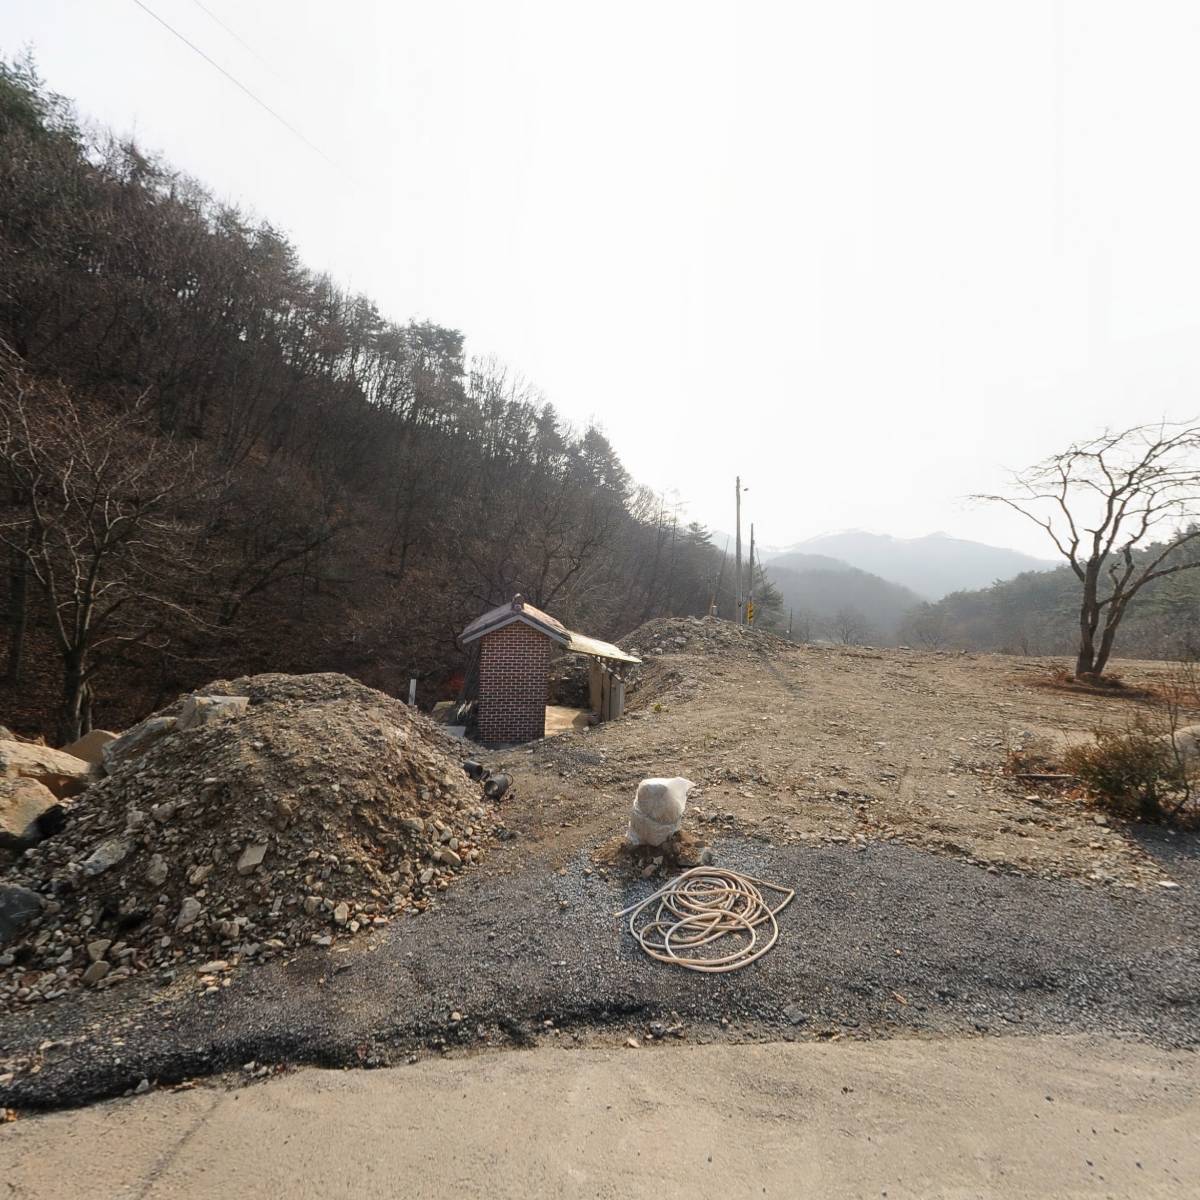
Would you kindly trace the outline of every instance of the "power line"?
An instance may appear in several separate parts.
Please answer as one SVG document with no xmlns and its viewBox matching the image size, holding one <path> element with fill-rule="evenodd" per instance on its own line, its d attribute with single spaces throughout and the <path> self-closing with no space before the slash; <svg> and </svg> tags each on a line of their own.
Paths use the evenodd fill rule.
<svg viewBox="0 0 1200 1200">
<path fill-rule="evenodd" d="M 322 157 L 330 165 L 341 171 L 341 167 L 298 129 L 206 53 L 151 9 L 141 0 L 131 0 L 135 4 L 218 71 L 284 127 L 313 151 Z"/>
<path fill-rule="evenodd" d="M 193 0 L 194 4 L 199 8 L 215 23 L 252 55 L 278 78 L 282 78 L 269 61 L 244 39 L 230 26 L 200 0 Z"/>
</svg>

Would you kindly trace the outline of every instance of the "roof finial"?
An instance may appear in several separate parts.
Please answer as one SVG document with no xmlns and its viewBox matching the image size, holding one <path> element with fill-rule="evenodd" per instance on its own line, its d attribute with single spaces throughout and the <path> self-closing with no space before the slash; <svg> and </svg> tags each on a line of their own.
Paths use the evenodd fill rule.
<svg viewBox="0 0 1200 1200">
<path fill-rule="evenodd" d="M 515 611 L 523 609 L 524 605 L 524 599 L 522 593 L 516 593 L 513 598 L 511 607 Z"/>
</svg>

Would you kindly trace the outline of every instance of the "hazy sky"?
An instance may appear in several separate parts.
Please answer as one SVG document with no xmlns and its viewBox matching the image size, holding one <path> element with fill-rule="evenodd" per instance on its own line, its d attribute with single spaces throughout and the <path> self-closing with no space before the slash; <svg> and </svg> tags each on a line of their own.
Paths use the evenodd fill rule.
<svg viewBox="0 0 1200 1200">
<path fill-rule="evenodd" d="M 1195 149 L 1200 97 L 1200 6 L 1192 0 L 977 0 L 786 3 L 446 0 L 143 0 L 323 149 L 337 167 L 309 149 L 130 0 L 0 0 L 0 50 L 31 44 L 50 86 L 76 99 L 81 112 L 138 137 L 210 186 L 288 231 L 309 263 L 374 297 L 388 316 L 426 318 L 464 330 L 471 353 L 499 355 L 575 422 L 598 418 L 637 480 L 685 499 L 694 518 L 729 529 L 736 471 L 751 485 L 746 507 L 764 542 L 780 544 L 850 525 L 912 537 L 938 529 L 1043 553 L 1046 547 L 1013 516 L 964 503 L 965 494 L 996 487 L 1003 468 L 1024 465 L 1103 425 L 1200 413 L 1200 158 Z"/>
</svg>

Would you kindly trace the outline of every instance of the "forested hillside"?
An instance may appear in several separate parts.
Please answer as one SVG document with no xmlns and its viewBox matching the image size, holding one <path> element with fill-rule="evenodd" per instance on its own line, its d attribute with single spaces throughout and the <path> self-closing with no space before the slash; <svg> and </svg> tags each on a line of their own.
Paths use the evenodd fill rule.
<svg viewBox="0 0 1200 1200">
<path fill-rule="evenodd" d="M 792 553 L 828 555 L 857 568 L 909 589 L 925 600 L 935 600 L 955 591 L 987 587 L 998 580 L 1009 579 L 1022 572 L 1053 568 L 1055 561 L 1037 558 L 1019 551 L 937 533 L 915 538 L 899 538 L 855 530 L 815 537 L 767 561 L 783 565 Z"/>
<path fill-rule="evenodd" d="M 885 644 L 894 644 L 908 615 L 920 602 L 920 597 L 909 589 L 825 555 L 790 552 L 766 563 L 765 571 L 779 591 L 784 607 L 793 617 L 794 633 L 798 640 L 824 639 L 850 643 L 876 641 Z"/>
<path fill-rule="evenodd" d="M 1047 572 L 1029 572 L 982 590 L 956 593 L 915 610 L 902 628 L 901 634 L 910 644 L 939 648 L 985 649 L 1021 654 L 1073 654 L 1078 644 L 1080 583 L 1069 567 Z M 1200 656 L 1200 573 L 1186 571 L 1149 583 L 1130 606 L 1117 635 L 1115 654 L 1120 657 L 1164 658 Z M 1200 551 L 1193 543 L 1176 552 L 1168 562 L 1195 561 Z M 1155 557 L 1155 546 L 1134 553 L 1137 561 Z"/>
<path fill-rule="evenodd" d="M 252 222 L 135 145 L 81 131 L 67 102 L 43 89 L 28 63 L 0 65 L 0 465 L 3 471 L 4 603 L 9 633 L 2 720 L 63 738 L 91 722 L 118 727 L 178 691 L 225 673 L 338 669 L 397 692 L 416 674 L 426 699 L 451 690 L 463 660 L 454 636 L 474 615 L 516 592 L 587 632 L 612 638 L 652 616 L 706 612 L 714 595 L 724 614 L 732 613 L 733 573 L 702 527 L 678 525 L 655 495 L 631 480 L 600 428 L 571 428 L 550 404 L 495 363 L 466 361 L 460 332 L 428 324 L 396 323 L 370 301 L 305 268 L 285 236 L 265 222 Z M 760 621 L 778 615 L 778 597 L 759 588 Z"/>
</svg>

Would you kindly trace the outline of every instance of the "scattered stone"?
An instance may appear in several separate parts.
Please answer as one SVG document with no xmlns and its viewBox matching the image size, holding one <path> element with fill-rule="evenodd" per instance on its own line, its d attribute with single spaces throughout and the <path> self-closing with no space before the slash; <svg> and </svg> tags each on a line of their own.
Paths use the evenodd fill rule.
<svg viewBox="0 0 1200 1200">
<path fill-rule="evenodd" d="M 142 757 L 157 741 L 176 730 L 176 718 L 172 716 L 159 716 L 146 719 L 115 739 L 103 745 L 101 752 L 104 770 L 111 775 L 126 762 Z"/>
<path fill-rule="evenodd" d="M 246 713 L 249 701 L 247 696 L 226 696 L 194 694 L 185 698 L 177 722 L 177 730 L 184 731 L 242 717 Z"/>
<path fill-rule="evenodd" d="M 244 848 L 236 866 L 238 874 L 243 876 L 254 872 L 264 859 L 268 848 L 268 843 L 264 842 L 250 843 Z"/>
<path fill-rule="evenodd" d="M 8 884 L 0 884 L 0 946 L 14 939 L 24 927 L 41 915 L 45 902 L 40 895 L 24 887 Z"/>
<path fill-rule="evenodd" d="M 166 859 L 161 854 L 155 853 L 151 857 L 146 869 L 144 878 L 154 887 L 159 887 L 168 879 L 169 869 Z"/>
<path fill-rule="evenodd" d="M 350 909 L 348 904 L 344 901 L 337 904 L 333 911 L 333 919 L 336 924 L 341 925 L 345 925 L 349 921 L 350 915 Z"/>
<path fill-rule="evenodd" d="M 130 843 L 123 838 L 109 838 L 99 843 L 83 863 L 83 871 L 86 876 L 93 877 L 101 874 L 122 862 L 129 853 L 131 848 Z"/>
<path fill-rule="evenodd" d="M 190 928 L 201 914 L 203 907 L 198 899 L 191 896 L 183 898 L 175 924 L 176 929 L 183 930 Z"/>
<path fill-rule="evenodd" d="M 111 939 L 98 939 L 87 943 L 86 950 L 89 961 L 93 963 L 103 960 L 113 943 Z"/>
<path fill-rule="evenodd" d="M 100 982 L 109 974 L 111 967 L 107 961 L 101 960 L 92 963 L 83 973 L 82 982 L 88 986 L 92 986 Z"/>
</svg>

